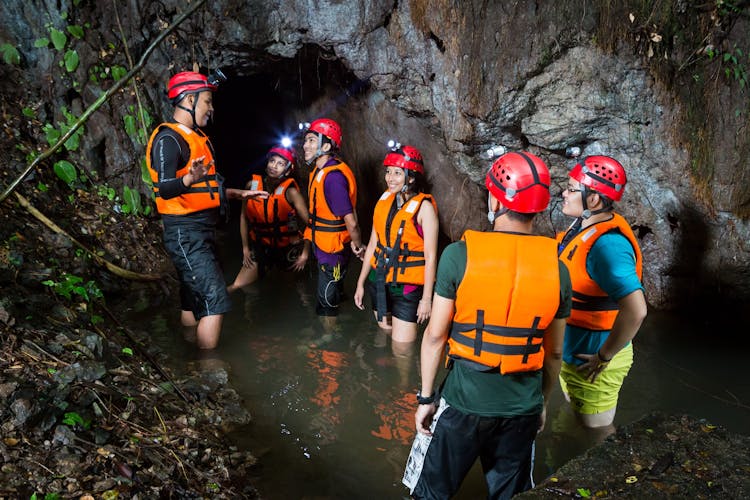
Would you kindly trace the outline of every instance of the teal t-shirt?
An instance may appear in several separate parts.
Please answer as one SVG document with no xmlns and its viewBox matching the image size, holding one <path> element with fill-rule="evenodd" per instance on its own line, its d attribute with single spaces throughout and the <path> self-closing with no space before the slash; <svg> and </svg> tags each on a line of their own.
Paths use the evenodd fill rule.
<svg viewBox="0 0 750 500">
<path fill-rule="evenodd" d="M 591 248 L 586 260 L 586 269 L 592 278 L 613 300 L 617 301 L 635 291 L 643 288 L 636 272 L 636 259 L 634 250 L 629 240 L 620 233 L 615 231 L 605 234 L 598 238 Z M 597 353 L 608 337 L 611 331 L 592 331 L 567 324 L 563 348 L 563 361 L 571 364 L 580 365 L 584 363 L 574 354 L 592 354 Z"/>
<path fill-rule="evenodd" d="M 515 373 L 503 375 L 498 372 L 482 372 L 474 370 L 460 363 L 454 363 L 446 381 L 441 394 L 451 406 L 465 413 L 493 417 L 508 417 L 539 414 L 543 409 L 542 384 L 542 371 Z M 467 251 L 465 241 L 458 241 L 447 246 L 440 258 L 436 277 L 435 294 L 448 299 L 455 300 L 457 290 L 466 270 Z M 560 285 L 560 303 L 555 318 L 567 318 L 570 314 L 572 293 L 569 273 L 564 264 L 559 263 Z"/>
</svg>

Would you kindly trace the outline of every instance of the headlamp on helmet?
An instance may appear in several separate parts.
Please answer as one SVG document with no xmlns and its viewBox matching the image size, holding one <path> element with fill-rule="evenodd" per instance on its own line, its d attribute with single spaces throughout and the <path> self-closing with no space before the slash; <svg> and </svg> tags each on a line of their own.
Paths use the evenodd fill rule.
<svg viewBox="0 0 750 500">
<path fill-rule="evenodd" d="M 505 146 L 501 145 L 497 145 L 490 147 L 486 152 L 487 158 L 492 159 L 498 157 L 506 153 L 507 152 L 507 148 Z"/>
<path fill-rule="evenodd" d="M 398 142 L 394 140 L 390 140 L 387 145 L 391 150 L 386 156 L 383 162 L 383 166 L 393 166 L 401 168 L 407 171 L 414 171 L 424 175 L 424 166 L 422 154 L 417 148 L 409 145 L 402 145 Z"/>
<path fill-rule="evenodd" d="M 207 79 L 209 84 L 213 85 L 213 86 L 217 87 L 221 84 L 227 81 L 227 78 L 220 68 L 216 68 L 211 74 L 210 73 Z"/>
<path fill-rule="evenodd" d="M 565 156 L 568 158 L 576 158 L 580 156 L 582 152 L 582 151 L 581 147 L 577 146 L 570 146 L 565 148 Z"/>
</svg>

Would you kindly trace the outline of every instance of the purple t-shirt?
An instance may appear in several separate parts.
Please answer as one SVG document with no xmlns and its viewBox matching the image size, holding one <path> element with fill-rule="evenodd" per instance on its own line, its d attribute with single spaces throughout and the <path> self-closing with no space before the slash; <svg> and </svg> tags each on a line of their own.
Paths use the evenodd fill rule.
<svg viewBox="0 0 750 500">
<path fill-rule="evenodd" d="M 344 174 L 339 171 L 334 171 L 326 175 L 324 182 L 324 194 L 327 202 L 333 214 L 339 217 L 343 217 L 348 214 L 353 212 L 353 208 L 349 197 L 348 182 Z M 338 264 L 342 264 L 348 261 L 349 253 L 346 249 L 338 253 L 328 253 L 321 250 L 313 244 L 316 258 L 319 263 L 334 266 Z M 334 165 L 340 161 L 331 159 L 325 166 Z"/>
</svg>

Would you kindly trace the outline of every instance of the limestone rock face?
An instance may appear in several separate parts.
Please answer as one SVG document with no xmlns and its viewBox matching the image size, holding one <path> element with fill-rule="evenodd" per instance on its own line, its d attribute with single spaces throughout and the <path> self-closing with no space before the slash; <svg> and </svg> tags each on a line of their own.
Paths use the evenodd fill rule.
<svg viewBox="0 0 750 500">
<path fill-rule="evenodd" d="M 637 23 L 643 20 L 609 19 L 595 8 L 529 1 L 507 2 L 424 0 L 407 1 L 277 0 L 227 0 L 207 3 L 156 49 L 138 80 L 139 97 L 159 116 L 167 116 L 170 109 L 160 94 L 168 73 L 201 65 L 230 68 L 235 76 L 276 73 L 289 93 L 302 78 L 301 67 L 318 68 L 321 61 L 337 61 L 349 82 L 318 77 L 318 98 L 291 112 L 294 120 L 326 114 L 342 122 L 345 139 L 342 155 L 355 169 L 363 185 L 359 219 L 369 221 L 372 206 L 383 188 L 380 169 L 386 140 L 394 137 L 422 149 L 445 236 L 455 241 L 466 228 L 485 229 L 485 193 L 481 181 L 491 162 L 483 153 L 494 144 L 531 151 L 549 162 L 554 178 L 550 212 L 539 220 L 539 230 L 551 235 L 570 224 L 559 210 L 560 193 L 572 162 L 562 155 L 567 145 L 582 145 L 584 154 L 609 154 L 625 164 L 629 182 L 618 209 L 636 229 L 644 254 L 644 281 L 649 302 L 656 307 L 674 307 L 701 294 L 719 290 L 740 303 L 750 297 L 750 253 L 748 135 L 740 131 L 747 125 L 746 97 L 730 84 L 718 85 L 703 109 L 693 109 L 675 83 L 655 76 L 646 54 L 638 54 L 626 42 L 609 52 L 595 42 L 596 28 L 601 22 Z M 58 77 L 55 54 L 32 47 L 36 38 L 47 35 L 46 21 L 61 19 L 56 1 L 9 0 L 0 7 L 5 22 L 4 34 L 22 53 L 30 91 L 54 103 L 45 109 L 51 119 L 61 105 L 79 111 L 92 103 L 108 83 L 87 81 L 87 73 L 105 57 L 127 67 L 117 26 L 118 16 L 132 57 L 136 60 L 154 38 L 186 7 L 185 2 L 118 2 L 119 13 L 105 2 L 70 15 L 77 24 L 91 23 L 86 36 L 75 44 L 84 59 L 73 77 L 88 83 L 71 91 L 70 80 Z M 144 146 L 122 132 L 121 120 L 137 97 L 130 87 L 93 116 L 84 139 L 90 164 L 108 178 L 118 177 L 133 185 Z M 695 114 L 705 114 L 702 131 L 710 135 L 713 147 L 700 156 L 689 149 Z M 740 16 L 726 39 L 744 40 L 748 21 Z M 675 46 L 665 58 L 685 55 Z M 252 120 L 252 99 L 236 104 L 247 107 Z M 658 54 L 664 42 L 653 42 Z"/>
</svg>

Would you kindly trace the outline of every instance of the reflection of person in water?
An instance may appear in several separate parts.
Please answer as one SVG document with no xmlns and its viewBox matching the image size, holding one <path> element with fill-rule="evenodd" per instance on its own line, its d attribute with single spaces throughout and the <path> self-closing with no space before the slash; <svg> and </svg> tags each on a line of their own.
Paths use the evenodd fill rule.
<svg viewBox="0 0 750 500">
<path fill-rule="evenodd" d="M 413 399 L 414 397 L 412 392 L 402 393 L 398 399 L 379 402 L 375 407 L 375 413 L 380 419 L 380 424 L 377 430 L 370 431 L 372 436 L 388 441 L 395 441 L 404 445 L 409 445 L 413 438 L 414 433 L 413 429 L 414 425 L 413 415 L 414 409 Z M 398 464 L 400 469 L 402 464 Z"/>
<path fill-rule="evenodd" d="M 328 444 L 335 441 L 337 437 L 337 427 L 340 423 L 340 417 L 339 404 L 341 400 L 340 381 L 343 373 L 349 365 L 347 353 L 330 351 L 323 349 L 309 350 L 307 354 L 309 368 L 313 369 L 317 378 L 317 386 L 310 401 L 320 408 L 320 412 L 312 418 L 312 426 L 319 436 L 322 444 Z"/>
</svg>

